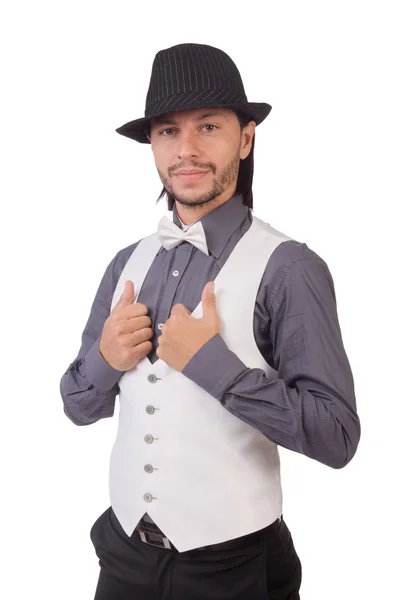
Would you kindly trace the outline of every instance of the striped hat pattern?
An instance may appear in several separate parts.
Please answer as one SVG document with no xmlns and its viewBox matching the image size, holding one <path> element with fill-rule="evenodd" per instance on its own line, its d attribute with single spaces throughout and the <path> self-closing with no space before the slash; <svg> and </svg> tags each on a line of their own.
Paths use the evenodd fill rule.
<svg viewBox="0 0 397 600">
<path fill-rule="evenodd" d="M 116 129 L 118 133 L 142 143 L 150 143 L 146 135 L 151 118 L 175 111 L 212 107 L 220 107 L 237 109 L 249 118 L 255 121 L 257 125 L 263 121 L 270 112 L 272 107 L 266 103 L 256 103 L 248 102 L 241 77 L 236 65 L 224 51 L 208 45 L 189 43 L 177 45 L 158 52 L 153 62 L 149 86 L 146 98 L 145 116 L 127 123 Z"/>
</svg>

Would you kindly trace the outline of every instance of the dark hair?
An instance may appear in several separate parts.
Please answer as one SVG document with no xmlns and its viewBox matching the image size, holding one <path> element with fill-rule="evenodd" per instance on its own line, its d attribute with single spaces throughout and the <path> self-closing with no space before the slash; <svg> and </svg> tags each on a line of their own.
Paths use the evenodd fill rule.
<svg viewBox="0 0 397 600">
<path fill-rule="evenodd" d="M 243 204 L 252 209 L 253 207 L 253 198 L 252 187 L 254 168 L 254 153 L 255 133 L 252 139 L 252 144 L 250 152 L 246 158 L 240 161 L 236 189 L 236 193 L 241 193 L 243 196 Z M 233 109 L 238 119 L 241 131 L 252 119 L 240 111 Z M 165 194 L 167 198 L 168 206 L 168 210 L 172 210 L 175 202 L 175 200 L 164 187 L 156 201 L 157 204 Z"/>
</svg>

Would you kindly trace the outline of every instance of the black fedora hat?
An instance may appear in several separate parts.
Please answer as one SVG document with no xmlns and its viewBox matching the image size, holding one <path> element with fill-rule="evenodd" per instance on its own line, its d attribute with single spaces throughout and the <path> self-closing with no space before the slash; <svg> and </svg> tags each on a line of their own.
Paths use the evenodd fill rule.
<svg viewBox="0 0 397 600">
<path fill-rule="evenodd" d="M 118 133 L 142 143 L 150 143 L 147 137 L 151 118 L 176 111 L 212 107 L 229 108 L 237 110 L 259 124 L 267 117 L 272 108 L 269 104 L 248 102 L 240 74 L 234 62 L 224 51 L 208 45 L 191 43 L 181 44 L 159 51 L 154 58 L 149 86 L 146 99 L 145 116 L 127 123 L 116 129 Z"/>
</svg>

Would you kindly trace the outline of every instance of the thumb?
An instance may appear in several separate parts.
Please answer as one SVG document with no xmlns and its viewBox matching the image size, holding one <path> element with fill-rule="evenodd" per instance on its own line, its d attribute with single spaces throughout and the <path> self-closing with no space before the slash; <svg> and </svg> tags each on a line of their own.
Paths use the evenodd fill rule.
<svg viewBox="0 0 397 600">
<path fill-rule="evenodd" d="M 117 311 L 122 308 L 134 302 L 135 291 L 134 284 L 131 280 L 126 280 L 124 289 L 118 301 L 115 305 L 112 312 Z"/>
<path fill-rule="evenodd" d="M 172 308 L 170 314 L 170 316 L 173 316 L 177 314 L 182 314 L 188 316 L 191 314 L 191 311 L 186 308 L 183 304 L 179 303 L 180 304 L 175 304 Z"/>
<path fill-rule="evenodd" d="M 216 300 L 215 289 L 215 283 L 212 281 L 207 283 L 203 290 L 202 297 L 203 317 L 206 318 L 214 316 L 217 316 Z"/>
</svg>

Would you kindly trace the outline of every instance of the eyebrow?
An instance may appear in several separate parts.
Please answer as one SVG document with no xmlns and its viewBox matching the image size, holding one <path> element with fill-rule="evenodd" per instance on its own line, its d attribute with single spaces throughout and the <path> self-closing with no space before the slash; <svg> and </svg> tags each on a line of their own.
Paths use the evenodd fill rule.
<svg viewBox="0 0 397 600">
<path fill-rule="evenodd" d="M 153 122 L 154 126 L 156 126 L 168 124 L 176 125 L 177 123 L 178 122 L 171 118 L 165 115 L 163 116 L 155 117 Z M 204 113 L 195 119 L 195 120 L 200 121 L 206 119 L 206 118 L 215 116 L 216 117 L 221 116 L 225 117 L 225 113 L 222 111 L 217 111 L 219 112 L 210 111 L 212 112 L 208 112 Z"/>
</svg>

